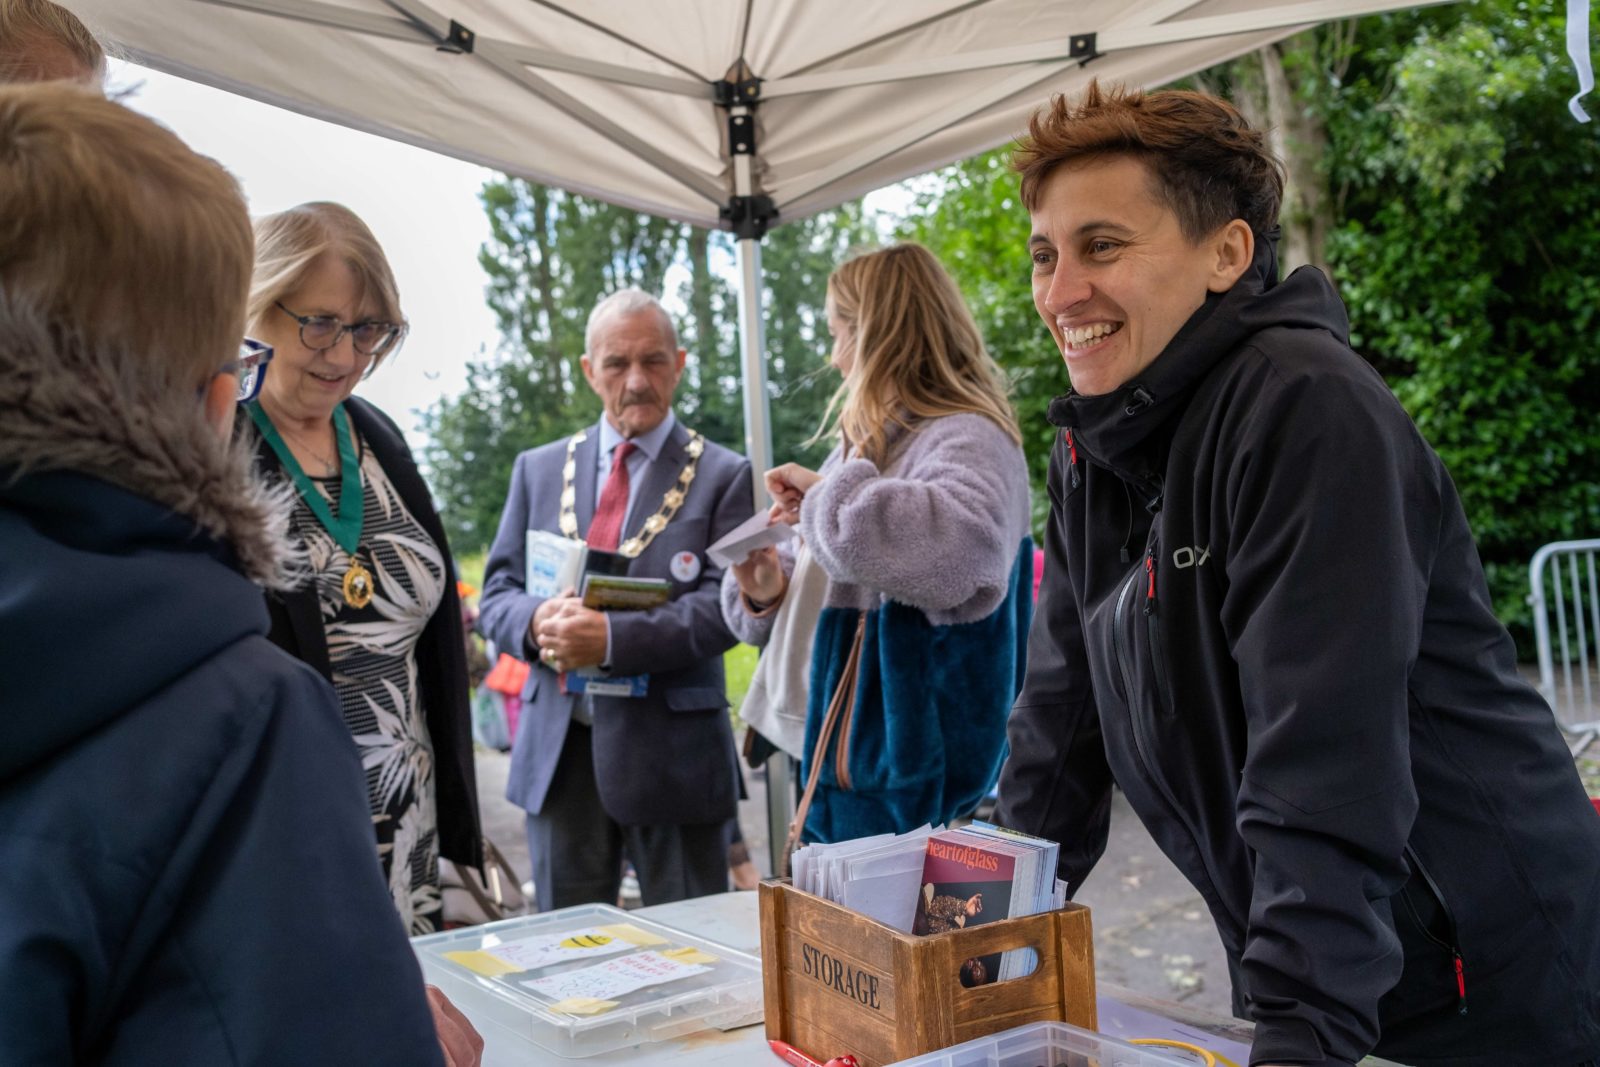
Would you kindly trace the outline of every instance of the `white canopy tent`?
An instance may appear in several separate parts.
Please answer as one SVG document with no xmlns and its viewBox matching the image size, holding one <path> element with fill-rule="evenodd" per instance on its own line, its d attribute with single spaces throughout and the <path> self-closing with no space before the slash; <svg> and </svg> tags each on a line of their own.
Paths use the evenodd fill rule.
<svg viewBox="0 0 1600 1067">
<path fill-rule="evenodd" d="M 771 461 L 759 308 L 759 238 L 768 226 L 814 212 L 1013 139 L 1049 93 L 1077 90 L 1092 77 L 1144 86 L 1168 82 L 1319 22 L 1418 4 L 1413 0 L 708 0 L 74 0 L 72 7 L 131 59 L 158 70 L 627 207 L 737 233 L 743 279 L 747 454 L 759 472 Z"/>
<path fill-rule="evenodd" d="M 638 210 L 736 233 L 741 273 L 746 451 L 758 475 L 772 464 L 761 310 L 760 238 L 766 229 L 1006 142 L 1024 131 L 1028 114 L 1052 93 L 1075 91 L 1092 78 L 1138 85 L 1164 84 L 1320 22 L 1442 0 L 789 0 L 69 0 L 70 6 L 133 61 L 192 80 Z M 786 768 L 774 769 L 768 795 L 787 800 Z M 774 803 L 773 843 L 782 842 L 781 804 Z"/>
</svg>

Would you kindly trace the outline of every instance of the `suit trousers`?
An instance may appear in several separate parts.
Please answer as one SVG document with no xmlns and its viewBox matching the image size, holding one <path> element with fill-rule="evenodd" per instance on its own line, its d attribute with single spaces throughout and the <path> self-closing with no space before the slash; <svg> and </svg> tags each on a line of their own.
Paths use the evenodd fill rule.
<svg viewBox="0 0 1600 1067">
<path fill-rule="evenodd" d="M 613 821 L 603 808 L 597 789 L 590 727 L 573 720 L 569 725 L 562 751 L 541 811 L 525 817 L 538 910 L 545 911 L 585 903 L 617 904 L 623 855 L 632 862 L 639 880 L 642 899 L 647 906 L 728 891 L 728 835 L 726 823 L 626 827 Z"/>
</svg>

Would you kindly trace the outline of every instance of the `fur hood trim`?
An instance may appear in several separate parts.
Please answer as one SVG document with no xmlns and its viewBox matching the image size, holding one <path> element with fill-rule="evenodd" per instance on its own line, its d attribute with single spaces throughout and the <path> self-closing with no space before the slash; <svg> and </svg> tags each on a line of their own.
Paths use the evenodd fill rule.
<svg viewBox="0 0 1600 1067">
<path fill-rule="evenodd" d="M 223 442 L 200 413 L 200 401 L 191 388 L 174 384 L 147 359 L 136 359 L 112 346 L 91 346 L 54 328 L 42 313 L 20 306 L 0 293 L 0 466 L 13 479 L 37 471 L 67 470 L 90 475 L 155 501 L 193 520 L 198 527 L 233 547 L 245 575 L 270 590 L 288 590 L 295 585 L 303 565 L 288 531 L 294 492 L 286 485 L 274 486 L 255 473 L 253 451 L 246 442 Z"/>
</svg>

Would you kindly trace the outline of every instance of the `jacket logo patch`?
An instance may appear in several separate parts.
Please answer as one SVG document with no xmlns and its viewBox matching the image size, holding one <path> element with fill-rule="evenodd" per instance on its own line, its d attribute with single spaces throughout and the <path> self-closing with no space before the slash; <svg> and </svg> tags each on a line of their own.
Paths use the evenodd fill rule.
<svg viewBox="0 0 1600 1067">
<path fill-rule="evenodd" d="M 1178 548 L 1173 551 L 1173 562 L 1175 567 L 1179 569 L 1186 569 L 1203 565 L 1208 561 L 1211 553 L 1209 545 L 1205 546 L 1186 546 Z"/>
</svg>

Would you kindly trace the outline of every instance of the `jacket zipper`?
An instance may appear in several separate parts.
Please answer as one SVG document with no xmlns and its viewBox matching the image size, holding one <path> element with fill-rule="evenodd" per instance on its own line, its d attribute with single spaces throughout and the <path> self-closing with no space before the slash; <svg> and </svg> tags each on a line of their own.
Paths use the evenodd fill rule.
<svg viewBox="0 0 1600 1067">
<path fill-rule="evenodd" d="M 1113 617 L 1113 642 L 1119 671 L 1123 681 L 1126 704 L 1133 736 L 1135 751 L 1145 778 L 1169 807 L 1175 822 L 1185 831 L 1194 847 L 1196 856 L 1201 857 L 1201 869 L 1212 897 L 1220 901 L 1213 876 L 1204 861 L 1205 851 L 1200 847 L 1199 838 L 1184 815 L 1184 810 L 1162 777 L 1154 771 L 1154 765 L 1148 754 L 1148 747 L 1141 731 L 1140 718 L 1135 706 L 1136 690 L 1131 666 L 1132 652 L 1129 648 L 1124 626 L 1129 599 L 1142 578 L 1146 580 L 1147 610 L 1153 611 L 1153 588 L 1154 572 L 1152 560 L 1156 550 L 1152 545 L 1147 554 L 1145 567 L 1133 571 L 1119 593 Z M 1155 686 L 1159 700 L 1165 699 L 1159 680 Z M 1152 614 L 1150 621 L 1153 628 L 1155 620 Z"/>
<path fill-rule="evenodd" d="M 1134 711 L 1136 689 L 1130 664 L 1131 654 L 1124 632 L 1124 621 L 1127 602 L 1141 576 L 1138 571 L 1134 571 L 1119 592 L 1113 618 L 1113 637 L 1118 668 L 1124 685 L 1124 698 L 1129 710 L 1136 751 L 1148 775 L 1149 766 L 1137 716 Z"/>
<path fill-rule="evenodd" d="M 1174 706 L 1170 693 L 1169 674 L 1157 611 L 1156 570 L 1155 562 L 1158 549 L 1153 545 L 1147 552 L 1145 563 L 1147 579 L 1146 599 L 1144 611 L 1146 618 L 1154 671 L 1154 687 L 1159 708 L 1163 714 L 1170 715 Z"/>
<path fill-rule="evenodd" d="M 1445 919 L 1449 934 L 1449 944 L 1439 938 L 1428 928 L 1403 890 L 1400 895 L 1408 911 L 1426 938 L 1449 953 L 1452 959 L 1457 995 L 1457 1010 L 1459 1015 L 1465 1015 L 1467 1011 L 1463 958 L 1459 944 L 1459 935 L 1455 918 L 1439 887 L 1423 864 L 1414 849 L 1408 843 L 1403 852 L 1415 873 L 1420 875 L 1425 887 L 1437 903 Z"/>
<path fill-rule="evenodd" d="M 1165 801 L 1176 823 L 1182 827 L 1200 860 L 1200 870 L 1213 899 L 1222 899 L 1210 870 L 1205 863 L 1205 849 L 1200 848 L 1200 837 L 1184 816 L 1184 810 L 1163 777 L 1154 772 L 1155 765 L 1147 753 L 1146 739 L 1139 728 L 1139 712 L 1134 708 L 1133 653 L 1125 636 L 1126 607 L 1135 587 L 1144 579 L 1144 612 L 1149 619 L 1150 635 L 1154 641 L 1157 624 L 1155 613 L 1155 560 L 1159 541 L 1147 546 L 1143 568 L 1135 569 L 1117 597 L 1117 608 L 1112 615 L 1112 642 L 1117 650 L 1117 669 L 1122 675 L 1122 686 L 1128 711 L 1128 720 L 1133 728 L 1133 747 L 1146 780 Z M 1152 645 L 1149 650 L 1155 662 L 1155 698 L 1164 711 L 1170 708 L 1165 683 L 1165 663 L 1157 659 L 1159 645 Z"/>
</svg>

